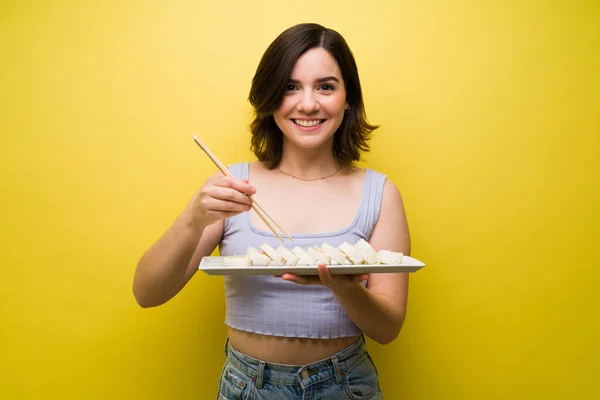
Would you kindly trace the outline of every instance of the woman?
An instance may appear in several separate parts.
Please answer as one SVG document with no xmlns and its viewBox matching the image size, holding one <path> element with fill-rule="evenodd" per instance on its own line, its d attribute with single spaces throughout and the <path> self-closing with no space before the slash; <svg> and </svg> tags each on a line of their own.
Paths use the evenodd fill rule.
<svg viewBox="0 0 600 400">
<path fill-rule="evenodd" d="M 252 124 L 252 147 L 259 161 L 229 166 L 235 180 L 218 173 L 209 178 L 169 229 L 140 259 L 134 281 L 134 294 L 142 307 L 158 306 L 176 295 L 195 273 L 202 257 L 209 255 L 220 245 L 220 255 L 241 255 L 250 246 L 257 248 L 264 242 L 277 247 L 278 240 L 255 214 L 250 212 L 252 200 L 244 194 L 251 194 L 294 239 L 288 246 L 308 247 L 326 242 L 334 246 L 366 239 L 376 250 L 385 249 L 410 254 L 410 239 L 401 196 L 395 185 L 382 174 L 353 166 L 367 148 L 368 135 L 377 127 L 367 124 L 358 72 L 353 56 L 344 39 L 336 32 L 316 24 L 301 24 L 286 30 L 266 50 L 255 74 L 249 98 L 257 114 Z M 220 381 L 219 398 L 232 400 L 240 398 L 307 399 L 381 398 L 376 369 L 364 347 L 363 333 L 381 344 L 392 342 L 399 333 L 405 317 L 408 280 L 407 274 L 378 274 L 355 276 L 330 275 L 325 265 L 319 265 L 319 276 L 225 276 L 228 336 L 226 344 L 227 359 Z"/>
</svg>

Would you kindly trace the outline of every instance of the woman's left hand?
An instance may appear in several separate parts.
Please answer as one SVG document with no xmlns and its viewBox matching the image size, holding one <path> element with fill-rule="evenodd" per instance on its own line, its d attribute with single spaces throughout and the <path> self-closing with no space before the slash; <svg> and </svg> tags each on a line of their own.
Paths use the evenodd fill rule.
<svg viewBox="0 0 600 400">
<path fill-rule="evenodd" d="M 327 287 L 334 291 L 341 289 L 343 289 L 369 279 L 369 274 L 349 275 L 331 275 L 326 265 L 324 264 L 318 264 L 318 276 L 312 275 L 298 275 L 291 273 L 285 273 L 280 277 L 285 280 L 304 285 L 319 284 Z"/>
</svg>

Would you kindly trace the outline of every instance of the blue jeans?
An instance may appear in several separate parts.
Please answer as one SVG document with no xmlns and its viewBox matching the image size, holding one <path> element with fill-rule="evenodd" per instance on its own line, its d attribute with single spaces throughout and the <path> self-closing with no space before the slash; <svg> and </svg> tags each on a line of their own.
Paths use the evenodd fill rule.
<svg viewBox="0 0 600 400">
<path fill-rule="evenodd" d="M 346 399 L 355 400 L 379 400 L 383 398 L 378 381 L 378 374 L 375 366 L 365 348 L 364 337 L 362 336 L 348 347 L 329 358 L 306 365 L 289 365 L 264 362 L 241 353 L 231 346 L 228 339 L 225 346 L 227 358 L 221 375 L 217 400 L 246 400 L 255 399 L 290 400 L 294 399 L 311 400 L 342 400 Z"/>
</svg>

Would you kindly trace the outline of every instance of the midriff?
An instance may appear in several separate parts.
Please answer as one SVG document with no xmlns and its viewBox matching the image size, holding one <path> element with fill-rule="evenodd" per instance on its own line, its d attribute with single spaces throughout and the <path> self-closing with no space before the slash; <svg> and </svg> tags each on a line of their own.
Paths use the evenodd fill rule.
<svg viewBox="0 0 600 400">
<path fill-rule="evenodd" d="M 267 362 L 292 365 L 304 365 L 328 358 L 349 346 L 357 340 L 358 336 L 345 337 L 330 339 L 316 339 L 273 336 L 265 335 L 239 330 L 229 327 L 228 332 L 231 345 L 237 350 L 251 357 Z"/>
</svg>

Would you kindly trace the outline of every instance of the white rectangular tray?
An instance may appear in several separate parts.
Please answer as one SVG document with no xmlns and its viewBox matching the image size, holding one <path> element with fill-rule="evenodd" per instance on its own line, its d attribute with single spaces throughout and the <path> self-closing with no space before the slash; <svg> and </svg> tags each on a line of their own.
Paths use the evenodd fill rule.
<svg viewBox="0 0 600 400">
<path fill-rule="evenodd" d="M 299 275 L 318 275 L 318 266 L 312 266 L 224 266 L 224 257 L 203 257 L 198 268 L 209 275 L 281 275 L 287 272 Z M 404 256 L 402 264 L 350 265 L 328 265 L 329 270 L 332 275 L 347 274 L 382 273 L 399 272 L 415 272 L 424 267 L 426 265 L 418 260 L 408 256 Z"/>
</svg>

